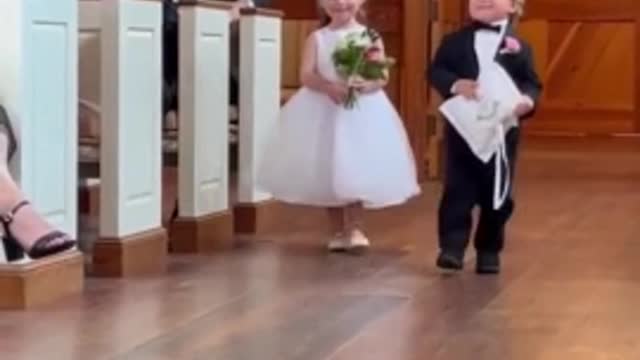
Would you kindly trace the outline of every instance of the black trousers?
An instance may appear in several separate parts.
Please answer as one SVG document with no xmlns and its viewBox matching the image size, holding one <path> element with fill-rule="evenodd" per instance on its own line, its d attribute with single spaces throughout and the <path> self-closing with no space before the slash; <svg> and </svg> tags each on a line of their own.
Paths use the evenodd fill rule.
<svg viewBox="0 0 640 360">
<path fill-rule="evenodd" d="M 179 66 L 178 62 L 179 54 L 179 31 L 177 23 L 173 23 L 169 24 L 165 24 L 163 34 L 163 115 L 170 111 L 178 109 L 178 84 Z"/>
<path fill-rule="evenodd" d="M 494 158 L 485 164 L 476 157 L 463 139 L 451 125 L 447 124 L 445 138 L 446 153 L 444 190 L 439 209 L 439 244 L 442 251 L 462 256 L 467 248 L 471 235 L 473 222 L 472 211 L 476 206 L 480 206 L 480 216 L 474 239 L 474 246 L 478 252 L 498 253 L 504 248 L 505 226 L 514 211 L 514 203 L 511 193 L 511 184 L 508 197 L 500 209 L 493 210 L 494 177 L 495 167 Z M 511 183 L 513 183 L 520 129 L 514 128 L 506 135 L 506 147 L 511 175 Z"/>
</svg>

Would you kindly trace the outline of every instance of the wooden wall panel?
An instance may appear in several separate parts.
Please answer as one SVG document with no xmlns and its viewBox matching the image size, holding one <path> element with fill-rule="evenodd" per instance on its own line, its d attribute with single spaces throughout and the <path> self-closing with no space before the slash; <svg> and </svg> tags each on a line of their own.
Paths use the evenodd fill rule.
<svg viewBox="0 0 640 360">
<path fill-rule="evenodd" d="M 281 10 L 285 13 L 285 19 L 300 19 L 304 20 L 315 19 L 318 17 L 317 9 L 315 0 L 310 1 L 308 0 L 272 0 L 270 7 Z"/>
<path fill-rule="evenodd" d="M 582 21 L 606 21 L 629 20 L 635 20 L 638 7 L 638 0 L 528 0 L 526 7 L 526 18 L 547 18 Z"/>
<path fill-rule="evenodd" d="M 442 147 L 444 134 L 444 120 L 439 112 L 438 108 L 442 101 L 435 90 L 427 83 L 429 87 L 427 100 L 428 104 L 426 111 L 426 120 L 425 139 L 426 143 L 425 150 L 425 154 L 427 169 L 427 173 L 430 178 L 441 178 L 443 154 Z M 466 0 L 429 0 L 433 6 L 432 9 L 438 11 L 432 15 L 428 25 L 429 33 L 427 52 L 431 61 L 444 35 L 460 28 L 467 18 L 467 4 Z M 426 65 L 425 70 L 429 67 Z"/>
<path fill-rule="evenodd" d="M 530 42 L 534 49 L 537 68 L 545 84 L 539 115 L 529 125 L 530 132 L 576 133 L 581 135 L 598 134 L 596 135 L 637 132 L 640 128 L 638 92 L 639 38 L 640 1 L 631 0 L 601 1 L 597 0 L 529 0 L 526 15 L 519 27 L 520 34 Z"/>
</svg>

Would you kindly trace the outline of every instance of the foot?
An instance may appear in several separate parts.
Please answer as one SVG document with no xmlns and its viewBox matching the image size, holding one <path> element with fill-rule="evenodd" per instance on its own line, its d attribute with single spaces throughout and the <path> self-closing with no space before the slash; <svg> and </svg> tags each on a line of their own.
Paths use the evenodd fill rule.
<svg viewBox="0 0 640 360">
<path fill-rule="evenodd" d="M 361 254 L 365 252 L 369 249 L 370 245 L 369 241 L 362 231 L 358 230 L 354 230 L 351 235 L 349 240 L 350 246 L 348 250 L 350 253 L 357 254 Z"/>
<path fill-rule="evenodd" d="M 476 273 L 481 274 L 498 274 L 500 271 L 500 256 L 496 253 L 487 253 L 479 252 L 477 255 Z"/>
<path fill-rule="evenodd" d="M 438 257 L 436 263 L 437 267 L 444 271 L 451 272 L 459 271 L 463 269 L 464 263 L 464 257 L 450 252 L 441 252 Z"/>
<path fill-rule="evenodd" d="M 24 197 L 17 186 L 9 176 L 0 171 L 0 187 L 3 191 L 0 194 L 0 215 L 8 220 L 7 229 L 5 236 L 12 236 L 21 248 L 25 250 L 31 258 L 37 258 L 54 253 L 66 250 L 74 246 L 75 242 L 69 236 L 58 231 L 52 226 L 36 211 L 32 205 L 26 204 L 17 209 L 14 208 L 23 201 Z"/>
<path fill-rule="evenodd" d="M 56 230 L 43 219 L 28 202 L 22 201 L 11 210 L 3 214 L 1 218 L 2 223 L 5 228 L 5 241 L 14 242 L 27 252 L 30 258 L 36 259 L 55 254 L 71 249 L 76 245 L 76 242 L 63 232 Z"/>
<path fill-rule="evenodd" d="M 355 254 L 360 254 L 364 252 L 368 249 L 370 245 L 369 241 L 364 234 L 360 230 L 356 230 L 349 236 L 342 234 L 338 234 L 334 235 L 333 239 L 328 243 L 328 247 L 329 251 L 334 252 L 347 252 Z"/>
<path fill-rule="evenodd" d="M 343 234 L 335 234 L 334 236 L 329 242 L 327 247 L 330 252 L 345 252 L 349 249 L 350 245 L 350 242 L 348 238 Z"/>
</svg>

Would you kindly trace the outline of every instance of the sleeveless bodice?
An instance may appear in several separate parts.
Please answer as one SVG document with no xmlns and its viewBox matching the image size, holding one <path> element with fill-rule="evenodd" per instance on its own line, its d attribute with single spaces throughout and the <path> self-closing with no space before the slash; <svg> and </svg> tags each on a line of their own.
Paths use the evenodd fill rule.
<svg viewBox="0 0 640 360">
<path fill-rule="evenodd" d="M 347 28 L 334 30 L 327 27 L 320 29 L 315 32 L 317 55 L 317 69 L 320 75 L 331 81 L 339 81 L 340 77 L 337 73 L 333 64 L 332 58 L 332 54 L 338 43 L 350 34 L 355 32 L 360 33 L 366 29 L 363 25 L 357 24 Z"/>
</svg>

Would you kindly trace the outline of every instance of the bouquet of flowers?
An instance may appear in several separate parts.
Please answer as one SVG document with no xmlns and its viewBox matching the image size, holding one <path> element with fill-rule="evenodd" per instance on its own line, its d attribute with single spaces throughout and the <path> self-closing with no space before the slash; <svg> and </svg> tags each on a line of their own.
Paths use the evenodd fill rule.
<svg viewBox="0 0 640 360">
<path fill-rule="evenodd" d="M 389 57 L 385 57 L 380 47 L 375 44 L 380 37 L 378 33 L 371 29 L 367 29 L 361 32 L 355 32 L 348 35 L 337 45 L 332 54 L 332 59 L 338 74 L 346 80 L 349 85 L 359 81 L 369 81 L 386 80 L 387 76 L 387 70 L 395 63 L 395 59 Z M 343 106 L 348 109 L 352 109 L 355 105 L 357 101 L 357 87 L 350 85 L 348 95 Z"/>
</svg>

